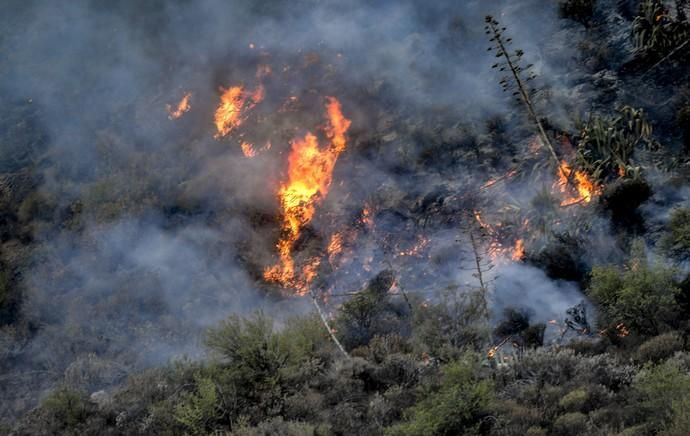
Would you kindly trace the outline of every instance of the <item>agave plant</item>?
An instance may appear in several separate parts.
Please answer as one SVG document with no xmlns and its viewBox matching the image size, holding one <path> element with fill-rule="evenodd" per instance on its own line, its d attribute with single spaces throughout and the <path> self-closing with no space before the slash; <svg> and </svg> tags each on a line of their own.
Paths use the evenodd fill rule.
<svg viewBox="0 0 690 436">
<path fill-rule="evenodd" d="M 642 110 L 625 106 L 619 110 L 617 115 L 612 117 L 598 116 L 593 117 L 583 128 L 578 146 L 577 164 L 597 180 L 602 182 L 622 176 L 634 176 L 638 174 L 640 169 L 633 162 L 633 154 L 641 147 L 649 149 L 655 146 L 652 136 L 652 129 Z"/>
<path fill-rule="evenodd" d="M 645 0 L 640 3 L 640 12 L 633 22 L 633 39 L 637 49 L 649 53 L 656 53 L 662 55 L 667 54 L 686 42 L 690 37 L 690 25 L 680 17 L 675 19 L 670 15 L 669 11 L 660 0 Z"/>
</svg>

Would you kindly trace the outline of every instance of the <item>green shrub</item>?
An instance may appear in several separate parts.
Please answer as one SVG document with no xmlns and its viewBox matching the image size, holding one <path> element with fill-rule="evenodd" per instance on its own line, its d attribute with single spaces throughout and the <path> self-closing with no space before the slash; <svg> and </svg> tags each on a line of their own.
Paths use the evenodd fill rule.
<svg viewBox="0 0 690 436">
<path fill-rule="evenodd" d="M 679 413 L 684 413 L 685 408 L 690 400 L 690 375 L 686 367 L 682 366 L 678 361 L 672 359 L 656 366 L 648 365 L 639 373 L 634 382 L 630 401 L 636 409 L 638 419 L 643 419 L 648 427 L 657 432 L 664 428 L 670 423 L 677 419 L 678 425 L 682 424 L 684 417 L 675 415 Z"/>
<path fill-rule="evenodd" d="M 184 426 L 187 432 L 194 435 L 204 435 L 209 433 L 213 429 L 210 425 L 216 418 L 218 411 L 218 403 L 219 399 L 215 384 L 211 379 L 199 376 L 196 381 L 196 388 L 197 392 L 184 394 L 181 400 L 175 407 L 174 416 L 177 421 Z"/>
<path fill-rule="evenodd" d="M 67 430 L 77 428 L 77 426 L 85 422 L 88 416 L 94 411 L 95 407 L 88 399 L 84 393 L 65 387 L 59 387 L 46 397 L 41 404 L 43 410 L 47 412 L 52 419 L 54 428 Z"/>
<path fill-rule="evenodd" d="M 386 434 L 393 435 L 450 435 L 477 434 L 481 419 L 488 415 L 493 396 L 493 385 L 489 380 L 479 380 L 477 365 L 469 361 L 457 361 L 444 367 L 442 380 L 437 390 L 431 393 L 406 412 L 407 421 L 387 429 Z"/>
<path fill-rule="evenodd" d="M 589 399 L 589 394 L 586 388 L 582 387 L 574 390 L 570 392 L 559 400 L 559 406 L 567 411 L 572 412 L 581 411 L 584 407 Z"/>
<path fill-rule="evenodd" d="M 555 434 L 566 436 L 570 435 L 575 436 L 587 433 L 587 416 L 579 412 L 571 412 L 558 417 L 554 423 Z"/>
<path fill-rule="evenodd" d="M 660 247 L 665 254 L 679 261 L 686 261 L 690 259 L 690 209 L 684 208 L 679 208 L 674 210 L 671 214 L 669 221 L 666 226 L 666 231 L 659 241 Z"/>
<path fill-rule="evenodd" d="M 676 332 L 670 332 L 649 339 L 638 347 L 635 354 L 635 360 L 641 363 L 653 362 L 657 363 L 670 357 L 676 352 L 683 350 L 683 338 Z"/>
<path fill-rule="evenodd" d="M 622 323 L 632 332 L 642 335 L 657 335 L 672 328 L 677 321 L 679 308 L 675 301 L 675 296 L 679 291 L 675 278 L 675 270 L 666 266 L 649 264 L 641 242 L 635 242 L 630 262 L 623 269 L 612 266 L 594 266 L 589 291 L 592 298 L 601 306 L 606 323 L 613 326 Z"/>
</svg>

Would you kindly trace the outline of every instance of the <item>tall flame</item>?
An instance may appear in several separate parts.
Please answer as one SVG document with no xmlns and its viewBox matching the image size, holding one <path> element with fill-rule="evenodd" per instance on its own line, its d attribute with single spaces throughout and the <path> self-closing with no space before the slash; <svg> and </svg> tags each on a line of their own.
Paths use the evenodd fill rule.
<svg viewBox="0 0 690 436">
<path fill-rule="evenodd" d="M 561 202 L 561 206 L 567 206 L 579 203 L 589 203 L 594 197 L 600 193 L 600 189 L 588 176 L 585 172 L 575 169 L 573 181 L 578 192 L 578 196 L 567 195 L 567 198 Z M 569 164 L 565 161 L 561 161 L 560 167 L 558 173 L 559 178 L 558 185 L 562 193 L 567 194 L 568 190 L 568 175 L 570 175 L 572 170 Z"/>
<path fill-rule="evenodd" d="M 190 92 L 185 94 L 178 104 L 176 108 L 170 105 L 167 105 L 168 117 L 171 120 L 180 118 L 185 113 L 189 111 L 191 107 L 189 102 L 192 95 Z"/>
<path fill-rule="evenodd" d="M 214 121 L 217 131 L 215 138 L 220 138 L 226 136 L 239 126 L 244 121 L 243 116 L 243 112 L 247 107 L 251 108 L 262 101 L 264 97 L 264 87 L 260 85 L 252 92 L 246 91 L 243 86 L 233 86 L 227 89 L 221 88 L 222 92 L 220 99 L 220 103 L 216 110 L 214 117 Z"/>
<path fill-rule="evenodd" d="M 330 143 L 324 150 L 319 147 L 317 136 L 307 132 L 306 137 L 292 141 L 292 149 L 288 158 L 288 180 L 281 185 L 278 195 L 283 213 L 282 236 L 277 245 L 280 262 L 264 271 L 265 280 L 279 283 L 286 287 L 293 287 L 301 294 L 307 293 L 308 285 L 315 275 L 315 264 L 311 263 L 304 271 L 301 278 L 296 278 L 292 249 L 300 234 L 301 229 L 312 220 L 317 205 L 327 196 L 332 179 L 332 173 L 338 157 L 347 146 L 345 134 L 352 122 L 343 116 L 339 100 L 329 96 L 326 106 L 329 124 L 324 129 Z"/>
</svg>

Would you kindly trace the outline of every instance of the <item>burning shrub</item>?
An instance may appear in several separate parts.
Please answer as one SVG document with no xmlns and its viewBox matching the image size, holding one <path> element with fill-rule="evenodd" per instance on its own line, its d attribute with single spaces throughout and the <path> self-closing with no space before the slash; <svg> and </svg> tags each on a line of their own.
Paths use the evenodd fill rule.
<svg viewBox="0 0 690 436">
<path fill-rule="evenodd" d="M 679 261 L 686 261 L 690 259 L 690 209 L 680 208 L 673 211 L 666 227 L 666 232 L 662 237 L 659 242 L 660 247 L 665 254 Z"/>
<path fill-rule="evenodd" d="M 640 3 L 639 13 L 633 22 L 633 38 L 636 48 L 646 54 L 650 54 L 654 56 L 662 56 L 667 54 L 687 41 L 690 36 L 690 27 L 687 22 L 681 19 L 675 19 L 671 16 L 670 12 L 661 0 L 645 0 Z"/>
<path fill-rule="evenodd" d="M 564 0 L 559 3 L 559 12 L 561 17 L 568 18 L 581 23 L 586 26 L 589 25 L 593 17 L 596 4 L 596 0 Z"/>
</svg>

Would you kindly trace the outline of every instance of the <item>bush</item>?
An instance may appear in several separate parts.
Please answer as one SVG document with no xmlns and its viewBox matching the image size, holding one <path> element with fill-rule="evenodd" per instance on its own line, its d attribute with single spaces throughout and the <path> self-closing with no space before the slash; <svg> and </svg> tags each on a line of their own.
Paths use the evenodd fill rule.
<svg viewBox="0 0 690 436">
<path fill-rule="evenodd" d="M 448 435 L 477 434 L 482 418 L 488 415 L 493 395 L 493 385 L 489 380 L 478 380 L 478 369 L 477 364 L 471 361 L 458 361 L 443 367 L 443 377 L 440 385 L 436 391 L 432 392 L 417 404 L 407 411 L 407 421 L 387 429 L 386 434 L 393 435 Z"/>
<path fill-rule="evenodd" d="M 573 436 L 584 434 L 586 434 L 587 428 L 587 416 L 579 412 L 572 412 L 558 417 L 554 423 L 554 429 L 556 434 L 566 436 L 572 435 Z"/>
<path fill-rule="evenodd" d="M 572 391 L 560 399 L 559 406 L 567 411 L 572 412 L 578 412 L 582 410 L 586 404 L 589 398 L 589 394 L 585 388 L 579 388 Z"/>
<path fill-rule="evenodd" d="M 678 319 L 679 309 L 674 297 L 680 292 L 674 279 L 676 270 L 660 265 L 649 265 L 642 244 L 638 241 L 634 245 L 631 259 L 624 269 L 611 266 L 595 266 L 592 271 L 592 276 L 589 294 L 601 305 L 606 324 L 617 324 L 622 322 L 630 331 L 644 336 L 657 335 L 672 328 Z"/>
<path fill-rule="evenodd" d="M 679 261 L 685 261 L 690 260 L 690 209 L 683 208 L 679 208 L 674 210 L 671 214 L 669 221 L 666 226 L 666 232 L 661 238 L 659 242 L 661 250 L 667 255 Z"/>
<path fill-rule="evenodd" d="M 685 367 L 678 362 L 671 359 L 657 366 L 647 366 L 639 373 L 634 382 L 632 394 L 630 400 L 637 410 L 638 419 L 646 421 L 646 425 L 653 431 L 658 432 L 670 423 L 683 418 L 675 414 L 684 412 L 684 407 L 690 400 L 690 375 Z"/>
<path fill-rule="evenodd" d="M 95 405 L 91 403 L 83 392 L 78 391 L 65 387 L 59 387 L 43 400 L 41 406 L 51 419 L 52 428 L 64 430 L 76 429 L 81 424 L 85 422 L 87 417 L 95 411 Z"/>
<path fill-rule="evenodd" d="M 670 332 L 652 338 L 640 345 L 636 351 L 635 356 L 635 361 L 642 363 L 652 362 L 657 363 L 670 357 L 677 351 L 681 351 L 683 348 L 683 338 L 676 332 Z"/>
</svg>

